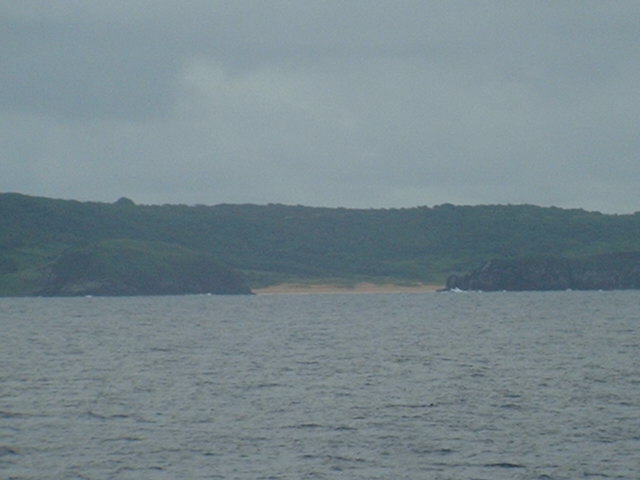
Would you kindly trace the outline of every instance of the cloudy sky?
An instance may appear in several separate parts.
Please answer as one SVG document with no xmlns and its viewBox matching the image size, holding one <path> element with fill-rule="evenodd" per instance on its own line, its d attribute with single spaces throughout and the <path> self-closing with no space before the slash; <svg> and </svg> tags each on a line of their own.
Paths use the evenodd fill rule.
<svg viewBox="0 0 640 480">
<path fill-rule="evenodd" d="M 124 195 L 139 203 L 277 203 L 370 208 L 442 204 L 526 203 L 622 213 L 640 211 L 640 3 L 636 0 L 489 1 L 369 0 L 0 0 L 0 191 L 82 200 L 113 201 Z"/>
</svg>

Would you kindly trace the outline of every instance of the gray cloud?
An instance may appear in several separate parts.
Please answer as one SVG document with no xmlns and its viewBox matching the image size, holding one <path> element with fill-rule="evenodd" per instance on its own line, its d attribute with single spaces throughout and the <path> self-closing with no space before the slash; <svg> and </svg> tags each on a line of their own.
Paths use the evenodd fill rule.
<svg viewBox="0 0 640 480">
<path fill-rule="evenodd" d="M 0 7 L 0 123 L 0 190 L 70 198 L 111 201 L 125 194 L 142 203 L 276 202 L 355 207 L 407 206 L 442 203 L 530 203 L 618 212 L 640 211 L 636 182 L 640 175 L 638 126 L 640 108 L 640 55 L 637 45 L 640 29 L 640 6 L 635 2 L 497 2 L 353 1 L 349 2 L 225 1 L 128 1 L 94 2 L 25 0 Z"/>
</svg>

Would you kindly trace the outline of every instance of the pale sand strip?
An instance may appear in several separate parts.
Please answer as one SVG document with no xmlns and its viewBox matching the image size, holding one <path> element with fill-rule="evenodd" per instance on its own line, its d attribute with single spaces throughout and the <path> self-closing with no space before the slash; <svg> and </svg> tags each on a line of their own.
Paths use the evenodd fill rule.
<svg viewBox="0 0 640 480">
<path fill-rule="evenodd" d="M 377 284 L 365 282 L 361 282 L 352 286 L 345 286 L 329 284 L 307 284 L 285 283 L 262 288 L 253 289 L 254 294 L 301 294 L 324 293 L 345 293 L 349 294 L 372 293 L 421 293 L 434 292 L 442 288 L 442 285 L 421 284 L 408 286 L 391 284 Z"/>
</svg>

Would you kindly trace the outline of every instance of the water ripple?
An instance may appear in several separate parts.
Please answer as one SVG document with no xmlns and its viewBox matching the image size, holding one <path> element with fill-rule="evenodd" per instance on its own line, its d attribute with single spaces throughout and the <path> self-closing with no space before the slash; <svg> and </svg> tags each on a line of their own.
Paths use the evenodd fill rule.
<svg viewBox="0 0 640 480">
<path fill-rule="evenodd" d="M 89 478 L 122 479 L 322 479 L 377 480 L 398 479 L 573 480 L 579 478 L 636 480 L 640 456 L 640 437 L 638 433 L 640 324 L 636 321 L 640 292 L 552 292 L 533 294 L 350 296 L 165 297 L 109 299 L 0 299 L 11 306 L 0 320 L 3 335 L 0 407 L 0 478 L 51 480 Z"/>
</svg>

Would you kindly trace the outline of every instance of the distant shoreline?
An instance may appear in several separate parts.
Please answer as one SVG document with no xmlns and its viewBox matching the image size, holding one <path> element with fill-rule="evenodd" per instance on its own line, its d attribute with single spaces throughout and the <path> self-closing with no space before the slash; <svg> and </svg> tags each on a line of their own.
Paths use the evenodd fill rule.
<svg viewBox="0 0 640 480">
<path fill-rule="evenodd" d="M 252 290 L 256 295 L 271 294 L 326 294 L 330 293 L 353 294 L 392 293 L 430 293 L 435 292 L 443 288 L 443 285 L 424 284 L 410 285 L 382 284 L 377 284 L 366 282 L 362 282 L 354 285 L 316 284 L 288 283 L 284 283 L 262 288 L 256 288 Z"/>
</svg>

